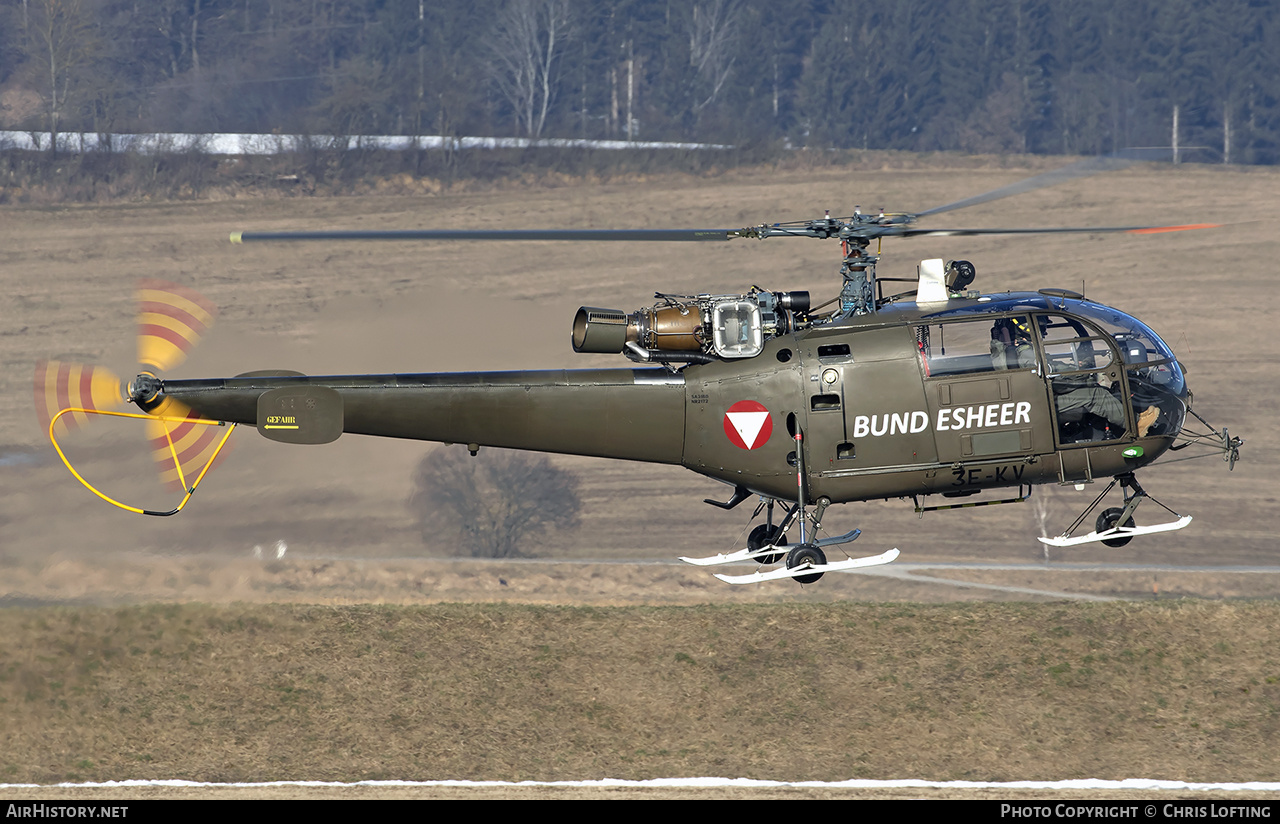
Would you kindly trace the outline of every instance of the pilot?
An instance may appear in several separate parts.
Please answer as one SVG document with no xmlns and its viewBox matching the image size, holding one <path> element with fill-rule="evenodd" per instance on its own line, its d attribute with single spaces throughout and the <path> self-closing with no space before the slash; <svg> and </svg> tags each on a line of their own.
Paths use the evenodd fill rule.
<svg viewBox="0 0 1280 824">
<path fill-rule="evenodd" d="M 1036 356 L 1031 342 L 1030 329 L 1026 317 L 998 319 L 992 329 L 991 352 L 994 367 L 998 370 L 1015 369 L 1033 369 L 1036 365 Z"/>
<path fill-rule="evenodd" d="M 1081 411 L 1104 419 L 1108 425 L 1109 437 L 1116 437 L 1125 430 L 1125 414 L 1123 404 L 1112 393 L 1096 382 L 1096 376 L 1091 373 L 1055 379 L 1052 383 L 1059 420 L 1076 417 L 1070 413 Z M 1036 368 L 1036 358 L 1031 339 L 1031 327 L 1026 317 L 1016 317 L 997 321 L 992 331 L 992 352 L 993 362 L 997 369 L 1022 368 Z M 1144 437 L 1159 417 L 1159 407 L 1151 406 L 1138 415 L 1138 437 Z"/>
</svg>

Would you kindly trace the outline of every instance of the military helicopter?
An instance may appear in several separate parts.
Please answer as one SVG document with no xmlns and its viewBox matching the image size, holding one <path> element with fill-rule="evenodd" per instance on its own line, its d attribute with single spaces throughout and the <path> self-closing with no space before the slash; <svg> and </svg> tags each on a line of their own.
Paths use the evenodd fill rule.
<svg viewBox="0 0 1280 824">
<path fill-rule="evenodd" d="M 37 398 L 60 456 L 80 481 L 111 504 L 147 515 L 172 515 L 184 508 L 237 424 L 250 424 L 271 441 L 326 444 L 347 433 L 464 444 L 473 455 L 486 446 L 680 465 L 733 487 L 728 501 L 706 501 L 728 511 L 756 497 L 752 521 L 765 514 L 738 552 L 681 559 L 701 567 L 755 562 L 755 573 L 716 575 L 731 585 L 791 578 L 805 585 L 832 573 L 890 563 L 899 551 L 852 558 L 844 549 L 861 531 L 817 538 L 831 504 L 890 498 L 910 499 L 918 513 L 1025 501 L 1036 484 L 1110 482 L 1067 530 L 1044 543 L 1065 548 L 1095 542 L 1119 548 L 1135 537 L 1185 528 L 1191 521 L 1150 497 L 1134 475 L 1166 452 L 1206 446 L 1234 467 L 1243 440 L 1211 426 L 1194 411 L 1182 368 L 1168 344 L 1137 318 L 1063 288 L 987 295 L 971 289 L 977 271 L 969 261 L 923 260 L 913 287 L 895 291 L 903 279 L 875 277 L 882 238 L 1054 232 L 1164 232 L 1210 228 L 1212 224 L 1034 229 L 930 229 L 916 225 L 920 219 L 1147 159 L 1133 151 L 1084 161 L 972 198 L 914 213 L 864 213 L 734 229 L 612 230 L 495 229 L 232 234 L 232 242 L 423 240 L 697 242 L 804 237 L 839 241 L 842 252 L 840 293 L 818 306 L 807 292 L 750 287 L 739 294 L 656 294 L 653 305 L 633 311 L 583 306 L 574 317 L 570 341 L 575 352 L 624 355 L 633 365 L 614 369 L 328 376 L 269 369 L 226 378 L 175 380 L 158 376 L 178 363 L 213 317 L 214 308 L 195 293 L 167 283 L 144 284 L 141 294 L 139 374 L 125 385 L 104 370 L 54 362 L 37 367 Z M 184 496 L 172 511 L 152 511 L 121 504 L 97 490 L 76 472 L 57 443 L 59 430 L 92 414 L 148 418 L 156 451 Z M 1012 498 L 924 506 L 929 495 L 958 500 L 999 487 L 1018 490 Z M 1138 527 L 1133 514 L 1150 499 L 1174 520 Z M 1075 534 L 1118 484 L 1123 502 L 1100 511 L 1089 533 Z M 138 414 L 118 411 L 124 401 L 140 408 Z"/>
</svg>

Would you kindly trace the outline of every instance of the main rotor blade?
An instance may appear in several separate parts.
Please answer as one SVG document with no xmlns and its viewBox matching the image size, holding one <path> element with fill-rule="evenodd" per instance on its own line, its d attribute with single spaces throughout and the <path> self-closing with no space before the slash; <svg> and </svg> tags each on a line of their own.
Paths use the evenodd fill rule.
<svg viewBox="0 0 1280 824">
<path fill-rule="evenodd" d="M 1137 163 L 1158 160 L 1167 157 L 1170 150 L 1163 148 L 1132 148 L 1105 155 L 1085 159 L 1061 168 L 1037 175 L 983 194 L 915 213 L 917 218 L 963 208 L 1063 183 L 1067 181 L 1107 171 L 1114 171 Z"/>
<path fill-rule="evenodd" d="M 1213 228 L 1219 228 L 1222 224 L 1189 224 L 1170 226 L 1108 227 L 1061 227 L 1039 228 L 996 228 L 974 229 L 924 229 L 906 228 L 901 230 L 898 236 L 909 237 L 934 236 L 962 236 L 1008 234 L 1069 233 L 1102 233 L 1119 232 L 1141 234 L 1150 234 Z"/>
<path fill-rule="evenodd" d="M 556 241 L 725 241 L 741 235 L 742 230 L 711 229 L 567 230 L 484 229 L 480 230 L 393 230 L 294 232 L 237 232 L 231 234 L 231 243 L 258 241 L 332 241 L 361 240 L 477 240 Z"/>
</svg>

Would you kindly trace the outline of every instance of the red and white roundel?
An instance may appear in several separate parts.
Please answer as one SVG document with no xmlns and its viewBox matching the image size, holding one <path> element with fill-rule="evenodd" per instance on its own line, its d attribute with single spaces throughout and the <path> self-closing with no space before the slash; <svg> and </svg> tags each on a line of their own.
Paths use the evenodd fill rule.
<svg viewBox="0 0 1280 824">
<path fill-rule="evenodd" d="M 769 441 L 773 427 L 772 420 L 768 409 L 757 401 L 744 400 L 735 403 L 729 407 L 724 416 L 724 430 L 731 443 L 740 448 L 749 450 L 761 447 Z"/>
</svg>

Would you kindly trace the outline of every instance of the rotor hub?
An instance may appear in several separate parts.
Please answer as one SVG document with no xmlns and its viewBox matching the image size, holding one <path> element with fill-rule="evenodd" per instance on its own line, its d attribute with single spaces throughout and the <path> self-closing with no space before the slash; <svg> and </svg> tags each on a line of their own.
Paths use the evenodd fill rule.
<svg viewBox="0 0 1280 824">
<path fill-rule="evenodd" d="M 153 410 L 159 405 L 160 397 L 163 387 L 163 383 L 155 374 L 148 372 L 143 372 L 136 376 L 130 383 L 128 387 L 128 399 L 143 410 L 149 412 Z"/>
</svg>

